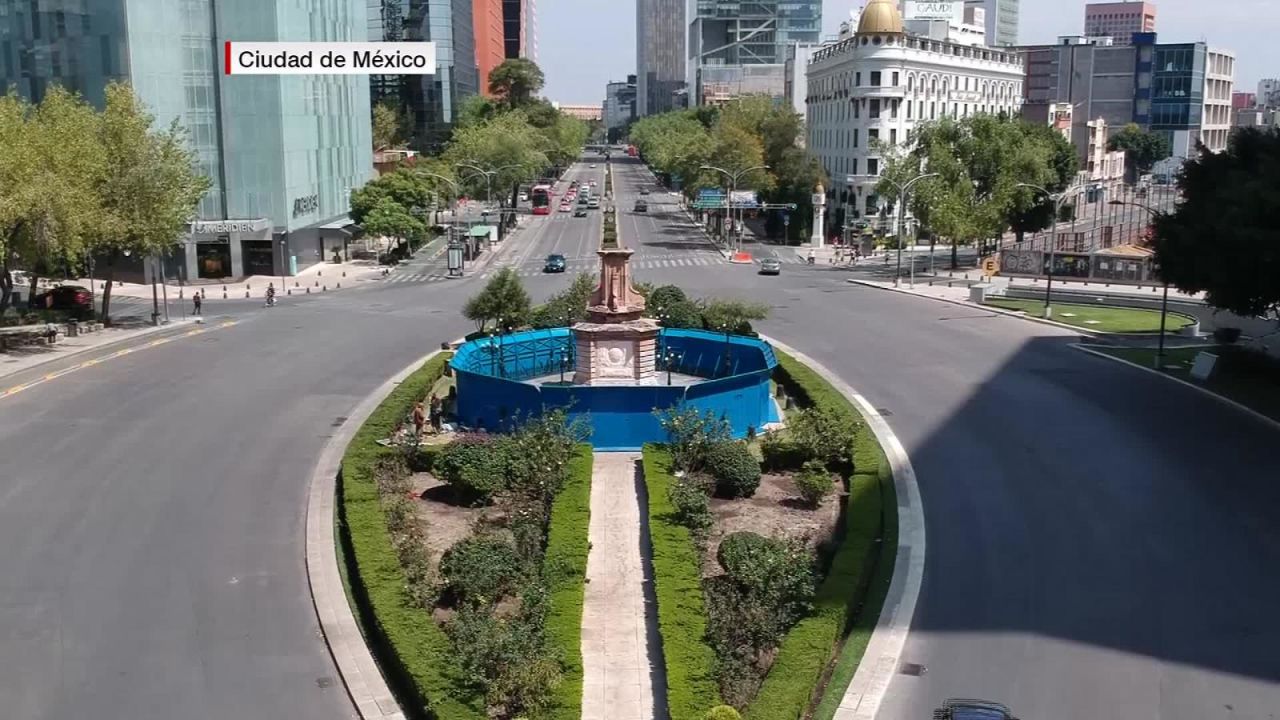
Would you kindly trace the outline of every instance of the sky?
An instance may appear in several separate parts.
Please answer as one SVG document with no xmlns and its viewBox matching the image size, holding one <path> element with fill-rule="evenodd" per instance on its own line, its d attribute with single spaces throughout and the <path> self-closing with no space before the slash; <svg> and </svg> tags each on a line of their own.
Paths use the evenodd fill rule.
<svg viewBox="0 0 1280 720">
<path fill-rule="evenodd" d="M 601 104 L 606 83 L 635 72 L 635 0 L 538 0 L 538 63 L 546 75 L 545 95 L 552 100 L 567 104 Z M 1234 51 L 1236 58 L 1236 89 L 1253 92 L 1259 79 L 1280 76 L 1280 43 L 1275 39 L 1280 26 L 1276 0 L 1163 0 L 1156 3 L 1159 42 L 1191 42 L 1204 40 L 1214 47 Z M 1083 30 L 1084 0 L 1021 0 L 1020 44 L 1052 42 L 1060 35 L 1078 34 Z M 835 35 L 840 22 L 849 17 L 849 10 L 863 5 L 865 0 L 825 0 L 823 11 L 824 35 Z"/>
</svg>

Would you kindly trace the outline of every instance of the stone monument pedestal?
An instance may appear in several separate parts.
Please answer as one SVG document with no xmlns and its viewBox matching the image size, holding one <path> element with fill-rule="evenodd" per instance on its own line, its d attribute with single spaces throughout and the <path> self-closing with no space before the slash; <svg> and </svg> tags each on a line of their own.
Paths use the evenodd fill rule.
<svg viewBox="0 0 1280 720">
<path fill-rule="evenodd" d="M 587 309 L 588 319 L 573 326 L 576 348 L 574 383 L 584 385 L 631 385 L 656 383 L 656 350 L 659 325 L 655 321 L 642 317 L 646 299 L 631 286 L 629 274 L 629 259 L 633 251 L 624 247 L 597 250 L 601 260 L 601 279 L 590 300 Z"/>
</svg>

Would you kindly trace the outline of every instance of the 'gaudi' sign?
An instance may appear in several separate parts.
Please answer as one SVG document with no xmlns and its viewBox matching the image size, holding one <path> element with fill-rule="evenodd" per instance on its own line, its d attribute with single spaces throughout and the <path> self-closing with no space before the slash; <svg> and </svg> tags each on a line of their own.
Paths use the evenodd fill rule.
<svg viewBox="0 0 1280 720">
<path fill-rule="evenodd" d="M 949 20 L 959 23 L 963 18 L 963 4 L 959 2 L 930 2 L 915 0 L 908 0 L 905 4 L 905 19 L 934 20 Z"/>
</svg>

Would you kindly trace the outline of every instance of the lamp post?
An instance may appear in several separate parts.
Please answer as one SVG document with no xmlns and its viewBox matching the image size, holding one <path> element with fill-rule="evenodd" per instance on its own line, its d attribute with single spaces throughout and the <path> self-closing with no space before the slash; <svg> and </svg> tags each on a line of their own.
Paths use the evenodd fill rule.
<svg viewBox="0 0 1280 720">
<path fill-rule="evenodd" d="M 1154 362 L 1154 368 L 1160 370 L 1163 366 L 1165 351 L 1165 340 L 1169 286 L 1167 279 L 1160 273 L 1163 288 L 1161 306 L 1160 327 L 1157 352 Z M 1129 206 L 1141 209 L 1149 213 L 1153 221 L 1161 215 L 1160 211 L 1146 204 L 1133 201 L 1111 200 L 1108 205 Z"/>
<path fill-rule="evenodd" d="M 524 165 L 519 163 L 506 165 L 492 169 L 486 169 L 474 164 L 466 163 L 457 163 L 455 167 L 460 167 L 475 170 L 477 174 L 484 176 L 486 180 L 486 204 L 491 204 L 492 200 L 492 178 L 502 171 L 507 169 L 523 167 Z"/>
<path fill-rule="evenodd" d="M 895 187 L 899 190 L 898 196 L 897 221 L 898 228 L 897 239 L 897 257 L 894 283 L 895 287 L 900 285 L 902 253 L 902 248 L 905 232 L 905 221 L 906 197 L 912 186 L 922 180 L 938 176 L 938 173 L 922 173 L 901 185 L 892 179 L 886 178 L 881 178 Z M 914 281 L 914 256 L 912 256 L 912 286 Z"/>
<path fill-rule="evenodd" d="M 676 363 L 682 355 L 682 354 L 674 350 L 667 350 L 664 356 L 664 361 L 666 365 L 666 369 L 668 374 L 667 381 L 667 385 L 670 386 L 674 383 L 672 377 L 674 367 Z"/>
<path fill-rule="evenodd" d="M 769 165 L 758 165 L 734 172 L 715 166 L 703 165 L 698 169 L 716 171 L 726 176 L 730 182 L 730 194 L 726 201 L 726 217 L 732 217 L 733 204 L 732 199 L 740 178 L 753 171 L 770 169 Z M 739 241 L 736 248 L 741 251 L 741 237 L 742 237 L 740 220 L 741 216 L 741 208 L 739 208 L 739 221 L 735 221 L 735 225 L 738 229 L 738 235 Z"/>
<path fill-rule="evenodd" d="M 1077 183 L 1057 193 L 1053 193 L 1041 186 L 1029 183 L 1019 183 L 1014 187 L 1023 187 L 1035 190 L 1045 195 L 1051 202 L 1053 206 L 1053 212 L 1051 228 L 1049 261 L 1046 273 L 1047 277 L 1043 315 L 1046 319 L 1051 318 L 1052 313 L 1051 302 L 1052 280 L 1056 255 L 1058 217 L 1063 203 L 1067 198 L 1079 193 L 1084 187 L 1084 183 Z"/>
</svg>

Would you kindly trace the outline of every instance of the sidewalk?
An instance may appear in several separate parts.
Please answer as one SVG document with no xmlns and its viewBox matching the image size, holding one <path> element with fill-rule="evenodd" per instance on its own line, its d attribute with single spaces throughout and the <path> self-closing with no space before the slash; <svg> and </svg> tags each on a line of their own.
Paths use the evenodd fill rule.
<svg viewBox="0 0 1280 720">
<path fill-rule="evenodd" d="M 583 675 L 582 720 L 653 720 L 666 717 L 666 691 L 651 569 L 652 553 L 648 535 L 647 511 L 638 453 L 598 452 L 594 454 L 591 489 L 589 532 L 590 543 L 581 626 Z"/>
<path fill-rule="evenodd" d="M 97 350 L 167 332 L 175 332 L 184 328 L 189 332 L 198 332 L 204 327 L 214 327 L 216 323 L 204 324 L 202 319 L 191 319 L 183 321 L 174 321 L 158 327 L 147 324 L 137 323 L 105 328 L 99 331 L 72 337 L 60 336 L 58 341 L 51 345 L 38 344 L 13 348 L 0 353 L 0 378 L 5 378 L 42 365 Z M 0 391 L 0 397 L 12 393 L 12 389 Z"/>
<path fill-rule="evenodd" d="M 382 276 L 383 267 L 374 261 L 360 260 L 341 263 L 320 263 L 303 269 L 295 276 L 286 277 L 283 289 L 281 276 L 256 275 L 236 280 L 216 281 L 201 280 L 195 284 L 157 283 L 155 292 L 163 298 L 166 293 L 170 301 L 188 298 L 195 288 L 201 290 L 208 300 L 244 298 L 247 291 L 250 297 L 263 297 L 269 284 L 274 284 L 281 295 L 287 295 L 289 290 L 304 292 L 309 286 L 314 292 L 322 288 L 332 290 L 341 285 L 348 285 Z M 117 282 L 111 289 L 112 298 L 141 298 L 151 301 L 153 289 L 151 284 Z M 75 284 L 94 288 L 96 298 L 102 296 L 102 281 L 85 279 L 66 280 L 64 284 Z"/>
</svg>

